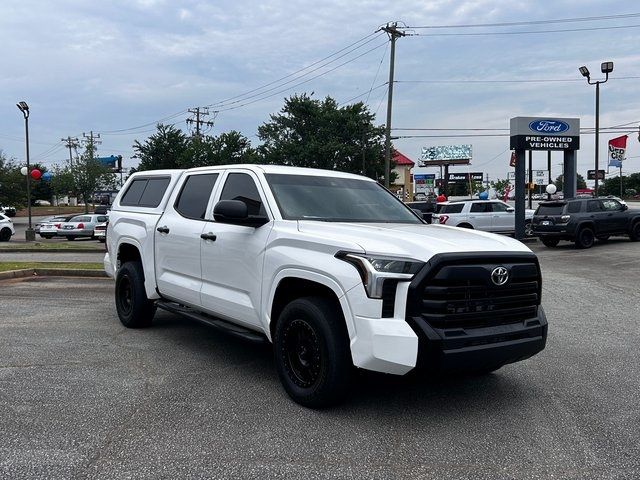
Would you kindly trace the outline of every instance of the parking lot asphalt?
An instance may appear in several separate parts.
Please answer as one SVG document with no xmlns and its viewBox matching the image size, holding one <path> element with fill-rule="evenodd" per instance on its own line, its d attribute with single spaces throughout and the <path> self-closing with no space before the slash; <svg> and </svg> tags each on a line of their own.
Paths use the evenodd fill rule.
<svg viewBox="0 0 640 480">
<path fill-rule="evenodd" d="M 581 252 L 568 243 L 552 250 L 536 245 L 544 275 L 543 303 L 550 323 L 547 349 L 535 357 L 485 376 L 432 379 L 363 374 L 356 379 L 349 402 L 324 412 L 308 410 L 290 401 L 278 383 L 269 347 L 249 344 L 162 311 L 151 329 L 129 330 L 120 325 L 113 306 L 113 281 L 104 279 L 33 278 L 0 282 L 0 478 L 381 478 L 475 478 L 485 479 L 590 478 L 640 478 L 640 292 L 640 244 L 616 240 Z"/>
</svg>

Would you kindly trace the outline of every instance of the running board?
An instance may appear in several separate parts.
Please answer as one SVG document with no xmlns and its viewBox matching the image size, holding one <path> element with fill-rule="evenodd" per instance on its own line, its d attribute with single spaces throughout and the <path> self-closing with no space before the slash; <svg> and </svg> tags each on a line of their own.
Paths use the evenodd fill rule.
<svg viewBox="0 0 640 480">
<path fill-rule="evenodd" d="M 163 300 L 156 301 L 157 307 L 167 311 L 181 315 L 198 322 L 215 328 L 219 330 L 240 338 L 256 343 L 266 343 L 267 340 L 265 336 L 257 332 L 232 323 L 194 310 L 190 308 L 176 303 Z"/>
</svg>

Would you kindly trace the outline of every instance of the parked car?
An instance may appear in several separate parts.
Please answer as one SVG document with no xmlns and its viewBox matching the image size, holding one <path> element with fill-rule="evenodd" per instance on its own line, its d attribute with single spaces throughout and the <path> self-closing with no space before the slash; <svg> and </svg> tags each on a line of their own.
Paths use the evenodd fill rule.
<svg viewBox="0 0 640 480">
<path fill-rule="evenodd" d="M 4 214 L 8 217 L 15 217 L 16 215 L 16 209 L 15 207 L 7 206 L 0 206 L 0 214 Z"/>
<path fill-rule="evenodd" d="M 99 214 L 104 215 L 108 214 L 109 208 L 109 206 L 107 205 L 99 205 L 95 207 L 94 212 L 95 214 Z"/>
<path fill-rule="evenodd" d="M 56 233 L 60 236 L 66 237 L 70 241 L 77 239 L 75 238 L 85 237 L 94 238 L 94 229 L 97 224 L 106 222 L 109 218 L 105 215 L 86 214 L 88 215 L 78 215 L 74 217 L 67 222 L 63 223 Z"/>
<path fill-rule="evenodd" d="M 108 223 L 109 222 L 105 222 L 103 223 L 97 224 L 94 229 L 94 233 L 93 237 L 97 239 L 99 242 L 104 243 L 106 239 L 106 231 Z"/>
<path fill-rule="evenodd" d="M 454 201 L 442 203 L 438 211 L 440 224 L 480 230 L 497 233 L 513 233 L 515 230 L 515 208 L 504 202 L 499 200 L 470 200 L 465 201 Z M 525 233 L 528 237 L 532 235 L 531 226 L 531 220 L 535 211 L 526 209 L 525 212 Z"/>
<path fill-rule="evenodd" d="M 51 206 L 51 202 L 50 202 L 46 200 L 34 200 L 33 203 L 34 206 Z"/>
<path fill-rule="evenodd" d="M 63 215 L 57 216 L 47 217 L 47 219 L 43 220 L 36 224 L 36 231 L 42 238 L 49 239 L 54 237 L 58 234 L 58 230 L 60 229 L 62 224 L 69 221 L 78 214 L 74 214 L 72 215 Z"/>
<path fill-rule="evenodd" d="M 7 216 L 3 214 L 0 214 L 0 242 L 5 242 L 10 240 L 15 233 L 15 229 L 12 220 Z"/>
<path fill-rule="evenodd" d="M 546 247 L 556 247 L 561 240 L 573 241 L 578 248 L 590 248 L 596 240 L 607 241 L 611 235 L 628 235 L 632 241 L 640 241 L 640 210 L 633 210 L 615 198 L 603 197 L 541 202 L 535 213 L 532 225 L 534 233 L 538 236 Z"/>
</svg>

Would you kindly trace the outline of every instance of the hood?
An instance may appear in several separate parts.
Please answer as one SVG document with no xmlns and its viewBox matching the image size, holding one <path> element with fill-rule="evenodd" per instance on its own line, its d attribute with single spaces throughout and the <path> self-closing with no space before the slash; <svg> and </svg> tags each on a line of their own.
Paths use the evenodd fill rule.
<svg viewBox="0 0 640 480">
<path fill-rule="evenodd" d="M 461 252 L 532 252 L 524 244 L 510 237 L 479 231 L 441 225 L 435 225 L 344 223 L 305 221 L 298 221 L 298 229 L 303 233 L 344 242 L 357 243 L 366 253 L 408 257 L 427 262 L 434 254 Z"/>
</svg>

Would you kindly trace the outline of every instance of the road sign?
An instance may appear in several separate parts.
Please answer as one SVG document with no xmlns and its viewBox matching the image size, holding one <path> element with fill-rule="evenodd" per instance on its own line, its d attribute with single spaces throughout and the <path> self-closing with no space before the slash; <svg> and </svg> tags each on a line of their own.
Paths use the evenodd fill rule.
<svg viewBox="0 0 640 480">
<path fill-rule="evenodd" d="M 596 178 L 596 173 L 595 169 L 593 170 L 588 170 L 587 173 L 587 179 L 590 180 L 595 180 Z M 605 178 L 605 170 L 598 170 L 598 179 L 600 180 L 604 180 Z"/>
</svg>

